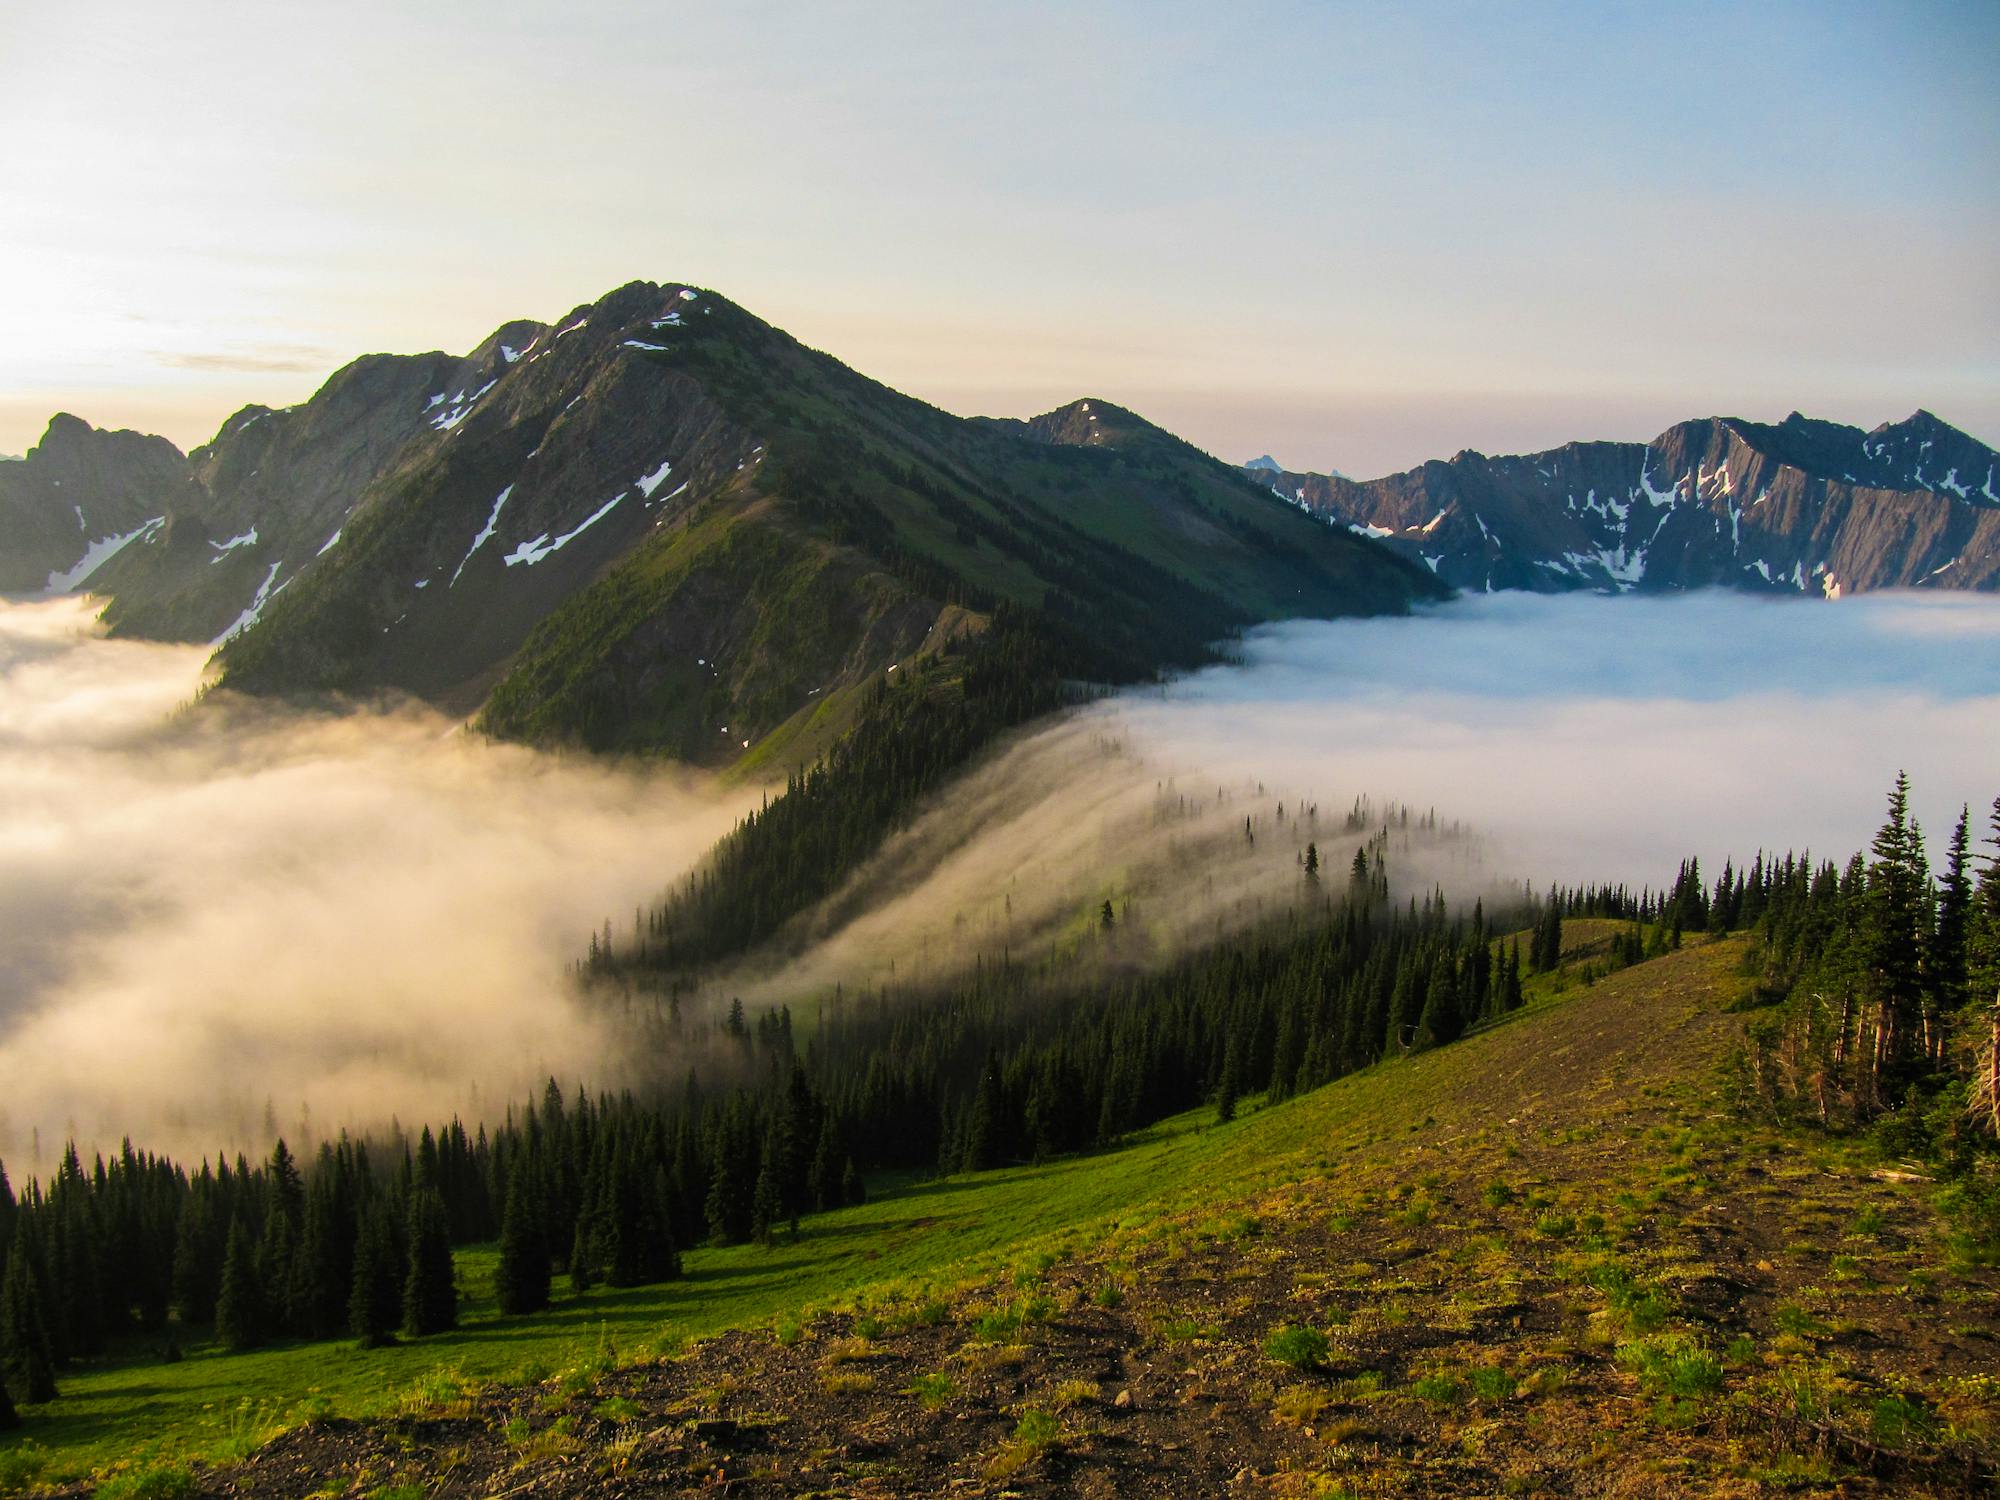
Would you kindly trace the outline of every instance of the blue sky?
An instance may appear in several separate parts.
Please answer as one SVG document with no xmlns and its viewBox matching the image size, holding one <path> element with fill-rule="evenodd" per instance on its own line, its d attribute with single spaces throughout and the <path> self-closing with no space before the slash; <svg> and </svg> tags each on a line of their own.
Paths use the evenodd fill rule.
<svg viewBox="0 0 2000 1500">
<path fill-rule="evenodd" d="M 0 9 L 0 127 L 20 148 L 0 164 L 0 451 L 21 451 L 55 408 L 196 442 L 242 402 L 301 400 L 339 363 L 369 349 L 467 348 L 508 317 L 552 317 L 633 277 L 704 283 L 874 375 L 955 410 L 1024 414 L 1085 393 L 1124 402 L 1231 458 L 1269 449 L 1295 465 L 1378 473 L 1470 446 L 1508 452 L 1586 436 L 1647 437 L 1677 418 L 1722 411 L 1775 420 L 1794 407 L 1871 426 L 1924 405 L 1991 441 L 2000 428 L 2000 8 L 1988 3 L 1878 6 L 618 4 L 149 5 Z"/>
</svg>

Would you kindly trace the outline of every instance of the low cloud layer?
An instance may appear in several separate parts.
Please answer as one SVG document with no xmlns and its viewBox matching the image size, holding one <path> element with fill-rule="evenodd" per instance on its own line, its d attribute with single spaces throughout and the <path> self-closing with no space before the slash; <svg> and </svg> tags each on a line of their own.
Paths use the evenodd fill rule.
<svg viewBox="0 0 2000 1500">
<path fill-rule="evenodd" d="M 1358 798 L 1380 816 L 1396 804 L 1440 818 L 1447 835 L 1398 828 L 1389 863 L 1399 896 L 1441 885 L 1459 903 L 1556 881 L 1664 886 L 1687 854 L 1716 871 L 1724 858 L 1803 849 L 1842 859 L 1871 838 L 1897 770 L 1914 778 L 1917 810 L 1938 849 L 1964 802 L 1981 830 L 2000 777 L 2000 600 L 1958 595 L 1878 595 L 1831 604 L 1705 593 L 1657 598 L 1503 595 L 1465 599 L 1406 619 L 1288 623 L 1252 633 L 1238 663 L 1113 698 L 1021 738 L 990 758 L 794 934 L 788 961 L 730 975 L 724 983 L 757 1000 L 795 997 L 826 985 L 927 977 L 1005 951 L 1020 959 L 1078 943 L 1099 900 L 1132 900 L 1141 925 L 1107 956 L 1149 958 L 1301 897 L 1296 857 L 1316 841 L 1336 891 L 1362 835 L 1341 826 Z"/>
<path fill-rule="evenodd" d="M 1680 860 L 1799 848 L 1843 858 L 1870 838 L 1895 771 L 1908 769 L 1935 849 L 1964 801 L 1980 824 L 2000 781 L 2000 599 L 1876 595 L 1827 605 L 1706 594 L 1658 599 L 1502 595 L 1464 600 L 1409 619 L 1286 624 L 1252 633 L 1238 663 L 1106 700 L 1000 745 L 771 952 L 717 980 L 711 996 L 806 1006 L 832 988 L 934 980 L 979 958 L 1080 954 L 1106 971 L 1142 965 L 1276 908 L 1338 891 L 1363 833 L 1345 825 L 1359 799 L 1371 830 L 1402 805 L 1387 853 L 1397 898 L 1441 884 L 1456 902 L 1554 880 L 1665 884 Z M 653 1069 L 567 984 L 566 968 L 606 916 L 622 939 L 631 913 L 688 869 L 748 804 L 695 781 L 485 744 L 421 709 L 306 717 L 233 701 L 179 713 L 200 683 L 200 650 L 104 640 L 77 602 L 0 606 L 0 1155 L 14 1168 L 46 1167 L 63 1134 L 194 1152 L 312 1129 L 484 1112 L 551 1073 L 606 1086 Z M 1316 888 L 1299 867 L 1310 842 L 1326 865 Z"/>
<path fill-rule="evenodd" d="M 1608 879 L 1657 884 L 1672 878 L 1678 859 L 1806 848 L 1842 858 L 1871 838 L 1898 768 L 1911 774 L 1918 811 L 1937 848 L 1965 802 L 1978 826 L 2000 783 L 2000 601 L 1987 596 L 1880 594 L 1835 603 L 1773 600 L 1716 591 L 1654 598 L 1506 594 L 1469 598 L 1405 619 L 1275 625 L 1246 642 L 1243 667 L 1202 672 L 1160 694 L 1106 707 L 1130 725 L 1134 742 L 1225 773 L 1232 768 L 1320 789 L 1322 801 L 1346 789 L 1438 808 L 1479 828 L 1503 864 L 1536 883 Z"/>
<path fill-rule="evenodd" d="M 192 1151 L 261 1143 L 270 1122 L 288 1132 L 424 1118 L 513 1099 L 546 1073 L 612 1084 L 622 1065 L 615 1041 L 571 995 L 565 973 L 597 923 L 648 899 L 701 855 L 742 810 L 698 783 L 483 743 L 422 709 L 302 717 L 229 701 L 178 714 L 200 683 L 202 650 L 103 640 L 78 601 L 0 606 L 0 1156 L 12 1167 L 46 1166 L 63 1136 Z"/>
</svg>

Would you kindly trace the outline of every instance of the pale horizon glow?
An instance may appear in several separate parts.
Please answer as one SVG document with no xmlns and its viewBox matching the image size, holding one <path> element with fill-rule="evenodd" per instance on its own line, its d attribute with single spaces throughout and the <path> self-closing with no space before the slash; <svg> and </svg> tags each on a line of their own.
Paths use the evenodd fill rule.
<svg viewBox="0 0 2000 1500">
<path fill-rule="evenodd" d="M 0 170 L 0 453 L 24 452 L 57 409 L 198 444 L 243 403 L 292 404 L 363 352 L 465 351 L 512 317 L 552 318 L 633 278 L 705 284 L 873 377 L 958 412 L 1025 415 L 1086 394 L 1127 405 L 1217 454 L 1371 476 L 1459 450 L 1532 451 L 1575 438 L 1647 438 L 1683 418 L 1721 413 L 1774 421 L 1793 409 L 1869 427 L 1925 407 L 1986 441 L 2000 438 L 1999 10 L 1981 4 L 1592 7 L 1111 4 L 1103 7 L 529 5 L 254 7 L 225 0 L 169 8 L 118 0 L 99 7 L 16 7 L 0 20 L 0 123 L 16 147 Z"/>
</svg>

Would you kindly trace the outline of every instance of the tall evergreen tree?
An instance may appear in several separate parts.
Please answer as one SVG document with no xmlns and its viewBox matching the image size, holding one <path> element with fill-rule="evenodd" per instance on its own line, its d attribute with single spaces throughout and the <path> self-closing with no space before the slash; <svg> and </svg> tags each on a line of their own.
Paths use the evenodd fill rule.
<svg viewBox="0 0 2000 1500">
<path fill-rule="evenodd" d="M 1521 958 L 1519 942 L 1516 938 L 1510 945 L 1507 958 L 1502 990 L 1502 1009 L 1509 1012 L 1518 1009 L 1523 1002 L 1523 993 L 1521 983 Z"/>
<path fill-rule="evenodd" d="M 1969 807 L 1963 806 L 1949 844 L 1944 875 L 1939 883 L 1935 932 L 1928 963 L 1928 977 L 1937 1005 L 1946 1012 L 1956 1011 L 1968 995 L 1971 924 L 1973 913 L 1973 880 L 1970 868 Z"/>
<path fill-rule="evenodd" d="M 1214 1096 L 1217 1123 L 1226 1124 L 1234 1119 L 1240 1094 L 1239 1073 L 1241 1066 L 1239 1045 L 1233 1032 L 1225 1048 Z"/>
<path fill-rule="evenodd" d="M 4 1258 L 10 1248 L 19 1215 L 18 1206 L 3 1163 L 0 1163 L 0 1263 L 4 1263 Z"/>
<path fill-rule="evenodd" d="M 401 1304 L 401 1257 L 390 1204 L 380 1200 L 362 1210 L 357 1237 L 349 1305 L 349 1332 L 365 1349 L 393 1341 Z"/>
<path fill-rule="evenodd" d="M 223 1239 L 216 1224 L 212 1204 L 211 1180 L 203 1171 L 205 1176 L 197 1179 L 182 1206 L 178 1221 L 172 1271 L 172 1295 L 183 1323 L 203 1325 L 213 1322 L 222 1273 Z"/>
<path fill-rule="evenodd" d="M 503 1212 L 496 1291 L 501 1312 L 512 1315 L 531 1313 L 547 1307 L 550 1300 L 550 1258 L 533 1165 L 525 1151 L 517 1152 L 509 1176 Z"/>
<path fill-rule="evenodd" d="M 457 1326 L 457 1293 L 447 1214 L 436 1187 L 421 1185 L 415 1189 L 410 1202 L 408 1261 L 402 1303 L 404 1332 L 414 1338 L 447 1331 Z"/>
<path fill-rule="evenodd" d="M 15 1233 L 0 1286 L 0 1369 L 25 1402 L 35 1404 L 56 1398 L 53 1351 L 45 1317 L 45 1296 L 33 1262 L 28 1230 Z"/>
<path fill-rule="evenodd" d="M 329 1148 L 323 1151 L 307 1194 L 299 1242 L 293 1257 L 288 1300 L 292 1326 L 300 1336 L 314 1338 L 334 1338 L 345 1324 L 352 1279 L 354 1194 L 347 1164 Z"/>
<path fill-rule="evenodd" d="M 258 1255 L 245 1220 L 240 1215 L 233 1220 L 228 1240 L 216 1308 L 216 1334 L 226 1348 L 237 1352 L 262 1346 L 270 1337 L 270 1316 Z"/>
<path fill-rule="evenodd" d="M 1004 1159 L 1004 1143 L 1002 1137 L 1004 1105 L 997 1052 L 989 1051 L 963 1126 L 964 1140 L 961 1168 L 968 1171 L 986 1170 L 999 1166 Z"/>
<path fill-rule="evenodd" d="M 840 1206 L 843 1200 L 841 1185 L 841 1162 L 843 1157 L 836 1120 L 829 1112 L 823 1119 L 809 1170 L 809 1189 L 814 1209 L 824 1211 Z"/>
<path fill-rule="evenodd" d="M 1908 816 L 1908 777 L 1900 771 L 1889 797 L 1889 816 L 1875 836 L 1867 872 L 1861 951 L 1874 1018 L 1869 1075 L 1878 1098 L 1893 1090 L 1905 1058 L 1916 1043 L 1922 996 L 1922 961 L 1929 906 L 1929 880 L 1918 829 Z"/>
<path fill-rule="evenodd" d="M 1967 955 L 1968 985 L 1984 1014 L 1983 1022 L 1974 1017 L 1973 1064 L 1971 1083 L 1972 1112 L 1990 1134 L 2000 1138 L 2000 796 L 1992 806 L 1989 843 L 1994 849 L 1976 883 L 1968 924 Z"/>
<path fill-rule="evenodd" d="M 1463 1033 L 1464 1023 L 1452 962 L 1448 956 L 1441 956 L 1433 965 L 1419 1024 L 1420 1044 L 1428 1046 L 1441 1045 L 1455 1040 Z"/>
<path fill-rule="evenodd" d="M 767 1138 L 752 1196 L 752 1235 L 758 1242 L 768 1246 L 772 1243 L 776 1225 L 785 1216 L 777 1167 Z"/>
</svg>

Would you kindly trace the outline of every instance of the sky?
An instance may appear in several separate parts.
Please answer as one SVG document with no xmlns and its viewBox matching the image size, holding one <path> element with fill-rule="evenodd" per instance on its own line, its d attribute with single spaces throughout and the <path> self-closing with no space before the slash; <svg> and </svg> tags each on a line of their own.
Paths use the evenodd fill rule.
<svg viewBox="0 0 2000 1500">
<path fill-rule="evenodd" d="M 363 351 L 467 350 L 507 319 L 552 318 L 633 278 L 706 285 L 872 375 L 960 413 L 1028 414 L 1086 394 L 1128 405 L 1220 455 L 1372 476 L 1460 450 L 1526 451 L 1579 437 L 1646 438 L 1689 415 L 1810 413 L 1872 426 L 1924 406 L 1987 441 L 2000 440 L 2000 13 L 1994 4 L 971 4 L 374 3 L 0 3 L 0 454 L 30 447 L 55 409 L 197 443 L 242 403 L 294 403 Z"/>
</svg>

